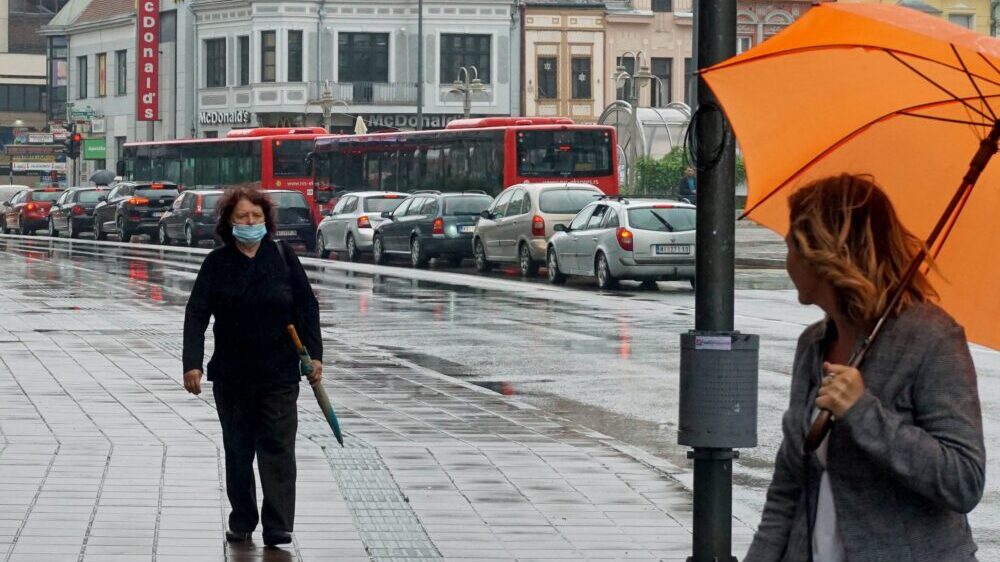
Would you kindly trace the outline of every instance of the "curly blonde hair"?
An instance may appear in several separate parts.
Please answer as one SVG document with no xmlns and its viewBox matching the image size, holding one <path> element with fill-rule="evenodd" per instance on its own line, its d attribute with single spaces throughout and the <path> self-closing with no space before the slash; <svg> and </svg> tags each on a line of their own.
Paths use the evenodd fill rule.
<svg viewBox="0 0 1000 562">
<path fill-rule="evenodd" d="M 845 174 L 815 181 L 797 191 L 789 198 L 790 216 L 790 238 L 805 261 L 818 276 L 832 284 L 847 320 L 858 325 L 864 325 L 880 317 L 885 311 L 892 293 L 913 260 L 923 248 L 923 242 L 901 224 L 890 200 L 871 177 Z M 913 304 L 935 299 L 937 295 L 923 271 L 918 271 L 905 290 L 896 313 Z"/>
</svg>

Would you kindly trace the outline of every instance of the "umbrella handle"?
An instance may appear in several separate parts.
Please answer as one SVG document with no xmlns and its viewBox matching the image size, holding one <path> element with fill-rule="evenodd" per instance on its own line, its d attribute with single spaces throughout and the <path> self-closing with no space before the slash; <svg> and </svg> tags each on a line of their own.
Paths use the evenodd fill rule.
<svg viewBox="0 0 1000 562">
<path fill-rule="evenodd" d="M 297 351 L 301 355 L 307 353 L 304 346 L 301 341 L 293 324 L 287 324 L 287 330 L 290 336 Z"/>
</svg>

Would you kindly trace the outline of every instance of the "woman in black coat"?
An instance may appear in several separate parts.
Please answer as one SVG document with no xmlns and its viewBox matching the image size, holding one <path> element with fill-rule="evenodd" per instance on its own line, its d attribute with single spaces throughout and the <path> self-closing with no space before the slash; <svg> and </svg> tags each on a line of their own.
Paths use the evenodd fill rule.
<svg viewBox="0 0 1000 562">
<path fill-rule="evenodd" d="M 299 359 L 287 332 L 287 325 L 294 322 L 314 362 L 309 381 L 313 385 L 321 383 L 322 338 L 320 333 L 318 304 L 301 263 L 291 249 L 269 238 L 274 228 L 272 202 L 259 190 L 243 187 L 230 190 L 220 203 L 217 233 L 225 244 L 208 255 L 202 264 L 186 308 L 183 359 L 185 389 L 192 394 L 200 394 L 203 371 L 205 329 L 214 315 L 215 351 L 207 367 L 223 432 L 226 461 L 227 494 L 232 508 L 226 538 L 230 541 L 248 541 L 260 520 L 263 524 L 263 542 L 269 546 L 290 543 L 294 519 L 296 467 L 294 451 L 300 374 Z M 260 515 L 257 508 L 253 461 L 257 457 L 264 498 Z"/>
</svg>

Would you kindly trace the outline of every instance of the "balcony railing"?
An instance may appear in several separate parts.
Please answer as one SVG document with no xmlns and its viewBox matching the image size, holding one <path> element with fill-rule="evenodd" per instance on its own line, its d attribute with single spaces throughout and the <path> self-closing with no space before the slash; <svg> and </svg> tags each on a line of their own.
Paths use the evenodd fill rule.
<svg viewBox="0 0 1000 562">
<path fill-rule="evenodd" d="M 692 17 L 694 9 L 694 0 L 673 0 L 672 10 L 675 16 L 680 17 Z"/>
<path fill-rule="evenodd" d="M 342 82 L 329 84 L 330 90 L 334 98 L 345 102 L 351 105 L 414 105 L 417 101 L 417 84 L 409 82 L 374 82 L 361 81 L 357 82 Z M 312 87 L 321 95 L 325 86 L 324 82 Z"/>
</svg>

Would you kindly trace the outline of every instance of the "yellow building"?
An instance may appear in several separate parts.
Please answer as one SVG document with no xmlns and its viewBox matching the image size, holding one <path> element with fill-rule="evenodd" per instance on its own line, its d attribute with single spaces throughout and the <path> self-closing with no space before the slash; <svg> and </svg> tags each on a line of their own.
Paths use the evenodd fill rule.
<svg viewBox="0 0 1000 562">
<path fill-rule="evenodd" d="M 887 4 L 896 4 L 906 6 L 933 15 L 940 17 L 958 25 L 974 30 L 985 35 L 992 35 L 991 0 L 837 0 L 842 3 Z"/>
<path fill-rule="evenodd" d="M 523 111 L 525 116 L 562 116 L 569 117 L 580 123 L 595 123 L 605 106 L 605 52 L 604 9 L 602 0 L 529 0 L 524 4 L 523 93 Z"/>
</svg>

